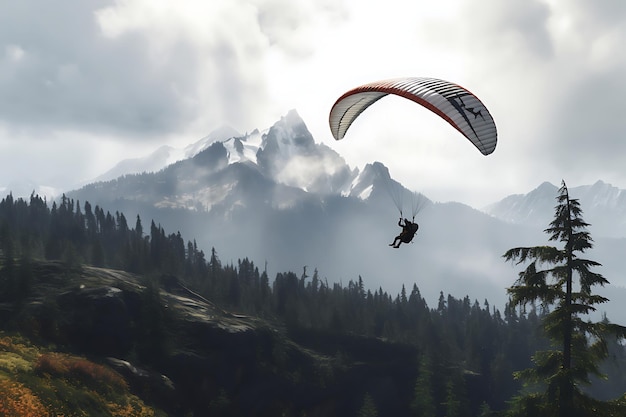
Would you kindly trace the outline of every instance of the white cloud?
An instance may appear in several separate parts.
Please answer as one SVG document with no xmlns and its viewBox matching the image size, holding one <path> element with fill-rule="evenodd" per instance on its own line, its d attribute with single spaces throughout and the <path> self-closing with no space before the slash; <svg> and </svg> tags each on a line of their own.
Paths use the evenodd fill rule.
<svg viewBox="0 0 626 417">
<path fill-rule="evenodd" d="M 626 129 L 620 119 L 626 91 L 621 82 L 626 62 L 621 46 L 626 42 L 626 3 L 619 0 L 601 2 L 544 0 L 413 2 L 389 0 L 382 5 L 353 0 L 218 0 L 212 1 L 118 0 L 91 2 L 68 0 L 49 3 L 24 0 L 8 4 L 0 18 L 0 141 L 27 162 L 35 159 L 24 146 L 54 139 L 58 157 L 68 161 L 64 164 L 24 163 L 60 172 L 54 178 L 69 178 L 71 155 L 79 168 L 83 153 L 111 154 L 110 167 L 120 155 L 109 149 L 145 154 L 135 143 L 154 148 L 167 142 L 190 143 L 226 122 L 242 132 L 268 127 L 294 107 L 317 139 L 336 149 L 353 166 L 380 159 L 404 183 L 436 200 L 459 200 L 480 206 L 514 192 L 525 192 L 544 181 L 592 182 L 601 178 L 622 188 L 626 187 L 622 140 Z M 343 91 L 369 81 L 400 76 L 433 76 L 459 83 L 479 96 L 495 117 L 500 139 L 496 152 L 485 159 L 437 117 L 413 104 L 386 98 L 364 113 L 343 142 L 334 142 L 328 128 L 328 110 Z M 91 147 L 76 146 L 75 137 L 88 137 Z M 11 175 L 6 167 L 0 174 Z"/>
<path fill-rule="evenodd" d="M 25 51 L 18 45 L 10 44 L 5 47 L 6 55 L 6 56 L 8 60 L 14 62 L 18 62 L 22 60 L 23 57 L 24 59 Z"/>
</svg>

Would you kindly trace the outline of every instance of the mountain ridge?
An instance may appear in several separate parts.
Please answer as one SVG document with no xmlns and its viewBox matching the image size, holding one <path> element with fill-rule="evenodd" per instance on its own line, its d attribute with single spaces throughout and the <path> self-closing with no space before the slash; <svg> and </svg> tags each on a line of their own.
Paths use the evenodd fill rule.
<svg viewBox="0 0 626 417">
<path fill-rule="evenodd" d="M 594 235 L 611 238 L 626 238 L 626 190 L 622 190 L 599 179 L 594 184 L 568 187 L 569 196 L 580 201 L 585 220 L 590 224 Z M 535 227 L 547 227 L 553 216 L 556 203 L 555 198 L 559 187 L 548 182 L 544 182 L 536 188 L 525 194 L 516 194 L 508 196 L 501 200 L 484 207 L 483 211 L 506 222 Z"/>
</svg>

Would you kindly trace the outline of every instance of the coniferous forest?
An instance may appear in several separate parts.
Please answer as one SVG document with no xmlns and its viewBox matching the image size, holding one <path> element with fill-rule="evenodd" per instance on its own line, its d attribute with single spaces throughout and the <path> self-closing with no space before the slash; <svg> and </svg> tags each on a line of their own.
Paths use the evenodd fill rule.
<svg viewBox="0 0 626 417">
<path fill-rule="evenodd" d="M 527 385 L 514 375 L 532 366 L 536 352 L 549 350 L 552 342 L 540 324 L 551 312 L 549 303 L 508 304 L 501 310 L 489 304 L 489 300 L 472 300 L 462 295 L 440 294 L 437 305 L 427 305 L 416 284 L 407 282 L 399 294 L 389 294 L 380 288 L 371 290 L 359 276 L 342 285 L 319 276 L 317 270 L 285 271 L 269 277 L 265 269 L 243 255 L 235 264 L 220 261 L 218 246 L 205 253 L 194 241 L 162 228 L 156 221 L 126 217 L 123 212 L 109 213 L 101 207 L 65 198 L 51 204 L 35 194 L 26 200 L 7 195 L 0 203 L 0 302 L 2 306 L 2 329 L 9 334 L 22 334 L 41 343 L 49 343 L 76 354 L 95 355 L 87 343 L 79 347 L 70 336 L 61 337 L 58 330 L 45 332 L 42 325 L 26 327 L 22 307 L 31 302 L 38 291 L 37 262 L 56 261 L 68 271 L 80 270 L 84 266 L 121 270 L 143 278 L 144 296 L 156 301 L 156 307 L 144 301 L 134 328 L 151 329 L 138 332 L 118 355 L 144 368 L 162 372 L 168 369 L 165 358 L 177 349 L 177 330 L 159 293 L 180 286 L 231 316 L 253 317 L 286 340 L 332 360 L 316 383 L 293 369 L 295 359 L 282 359 L 275 343 L 267 356 L 258 349 L 255 361 L 269 364 L 263 370 L 272 375 L 289 375 L 288 380 L 316 394 L 310 404 L 282 402 L 270 410 L 243 411 L 239 389 L 247 383 L 240 375 L 237 384 L 214 382 L 201 388 L 204 399 L 187 396 L 188 404 L 179 402 L 170 408 L 144 392 L 144 396 L 171 415 L 341 415 L 375 416 L 404 415 L 434 417 L 508 416 L 510 404 L 542 383 Z M 608 375 L 608 382 L 594 376 L 582 391 L 600 401 L 619 401 L 626 387 L 626 353 L 617 338 L 610 339 L 602 346 L 608 352 L 597 373 Z M 359 386 L 359 366 L 376 356 L 398 354 L 402 362 L 397 368 L 368 369 L 381 375 L 378 385 Z"/>
</svg>

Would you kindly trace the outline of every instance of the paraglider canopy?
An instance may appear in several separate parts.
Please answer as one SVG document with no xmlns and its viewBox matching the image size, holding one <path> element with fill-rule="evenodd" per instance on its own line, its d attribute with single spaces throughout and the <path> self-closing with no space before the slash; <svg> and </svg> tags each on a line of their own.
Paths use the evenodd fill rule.
<svg viewBox="0 0 626 417">
<path fill-rule="evenodd" d="M 343 138 L 350 126 L 359 115 L 378 100 L 390 94 L 400 96 L 411 100 L 423 106 L 440 116 L 467 138 L 484 155 L 489 155 L 494 151 L 497 143 L 497 130 L 493 119 L 484 104 L 472 93 L 460 86 L 450 82 L 434 78 L 419 78 L 412 77 L 386 80 L 369 83 L 355 88 L 345 93 L 336 101 L 331 110 L 329 117 L 330 128 L 335 139 L 339 140 Z"/>
</svg>

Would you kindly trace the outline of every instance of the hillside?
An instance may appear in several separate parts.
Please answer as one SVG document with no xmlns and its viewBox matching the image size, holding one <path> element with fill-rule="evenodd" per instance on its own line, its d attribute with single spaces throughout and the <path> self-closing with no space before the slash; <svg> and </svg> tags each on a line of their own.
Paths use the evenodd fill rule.
<svg viewBox="0 0 626 417">
<path fill-rule="evenodd" d="M 72 416 L 76 415 L 134 417 L 166 417 L 166 413 L 154 407 L 149 406 L 137 396 L 130 393 L 128 380 L 110 366 L 89 360 L 83 356 L 62 352 L 57 352 L 48 347 L 35 344 L 20 336 L 0 331 L 0 415 L 16 417 L 55 415 Z"/>
<path fill-rule="evenodd" d="M 57 262 L 35 262 L 29 265 L 34 279 L 32 293 L 20 309 L 11 308 L 12 327 L 33 338 L 66 347 L 103 363 L 95 372 L 112 373 L 115 368 L 125 379 L 126 384 L 146 401 L 178 416 L 193 410 L 196 415 L 204 415 L 200 410 L 227 410 L 234 415 L 275 415 L 281 411 L 326 409 L 330 415 L 342 415 L 341 410 L 350 410 L 370 384 L 390 376 L 397 385 L 395 396 L 410 388 L 417 367 L 415 363 L 416 351 L 412 346 L 355 337 L 295 332 L 296 338 L 306 345 L 314 342 L 316 349 L 308 348 L 294 341 L 279 324 L 250 316 L 227 312 L 177 282 L 167 282 L 171 290 L 152 293 L 150 288 L 142 285 L 146 278 L 120 271 L 93 267 L 69 268 Z M 55 379 L 63 376 L 62 363 L 80 360 L 76 356 L 49 353 L 58 363 L 48 365 L 52 371 L 39 365 L 30 365 L 22 371 L 48 372 Z M 18 369 L 14 380 L 28 382 L 34 387 L 30 390 L 45 403 L 38 384 Z M 405 410 L 399 405 L 392 406 L 394 398 L 380 398 L 389 410 L 402 414 Z M 12 349 L 14 339 L 4 338 L 6 351 Z M 58 384 L 61 396 L 69 395 L 70 389 Z M 52 402 L 47 410 L 62 411 L 57 402 Z M 350 389 L 340 388 L 345 380 L 350 380 Z M 40 356 L 32 353 L 30 363 L 35 361 Z M 135 357 L 132 364 L 127 361 L 128 356 Z M 80 406 L 70 401 L 68 407 Z M 136 365 L 143 362 L 146 370 Z"/>
<path fill-rule="evenodd" d="M 16 359 L 4 366 L 4 372 L 11 369 L 13 379 L 49 411 L 81 409 L 79 394 L 72 387 L 86 378 L 82 366 L 99 373 L 90 378 L 117 378 L 119 386 L 128 387 L 146 403 L 164 410 L 170 415 L 204 415 L 202 410 L 213 410 L 219 415 L 274 415 L 286 412 L 290 415 L 344 415 L 353 414 L 360 406 L 366 394 L 371 396 L 381 412 L 397 415 L 407 414 L 417 370 L 418 348 L 412 343 L 400 343 L 374 338 L 290 325 L 286 328 L 280 322 L 226 311 L 189 289 L 178 280 L 163 278 L 164 289 L 157 290 L 145 277 L 111 269 L 90 267 L 69 267 L 59 262 L 30 262 L 28 266 L 32 278 L 30 295 L 18 306 L 3 303 L 4 316 L 8 319 L 8 328 L 47 344 L 51 343 L 75 353 L 32 353 L 26 366 L 16 369 L 11 363 L 23 363 Z M 29 376 L 31 371 L 38 375 L 48 373 L 56 382 L 58 400 L 47 399 L 44 383 Z M 20 339 L 5 338 L 4 352 L 15 351 Z M 90 365 L 82 358 L 85 354 L 96 364 Z M 69 395 L 78 400 L 61 400 Z M 43 358 L 49 358 L 50 363 L 42 364 Z M 150 415 L 136 412 L 127 415 Z M 111 410 L 110 415 L 123 415 Z M 107 386 L 99 386 L 106 394 Z"/>
<path fill-rule="evenodd" d="M 272 278 L 246 257 L 234 263 L 222 263 L 215 249 L 206 255 L 192 242 L 153 223 L 145 234 L 140 217 L 132 229 L 121 211 L 113 215 L 86 201 L 80 206 L 69 198 L 50 208 L 36 195 L 28 202 L 8 196 L 0 202 L 0 302 L 4 331 L 17 332 L 35 341 L 113 368 L 125 377 L 131 392 L 147 404 L 175 415 L 204 416 L 208 408 L 219 415 L 354 415 L 363 407 L 374 408 L 384 415 L 407 415 L 424 396 L 424 387 L 429 387 L 428 400 L 436 404 L 437 416 L 443 416 L 447 406 L 460 400 L 473 417 L 486 408 L 501 411 L 520 386 L 512 372 L 529 367 L 532 353 L 546 345 L 537 328 L 543 312 L 506 305 L 504 311 L 492 305 L 441 293 L 435 307 L 429 307 L 417 284 L 404 287 L 394 296 L 381 289 L 370 291 L 361 277 L 343 284 L 330 283 L 315 270 L 279 272 Z M 611 362 L 606 364 L 611 378 L 610 386 L 596 380 L 592 392 L 613 399 L 623 392 L 624 383 L 618 367 L 625 357 L 623 346 L 611 342 Z"/>
</svg>

